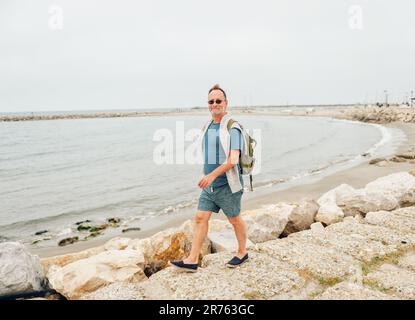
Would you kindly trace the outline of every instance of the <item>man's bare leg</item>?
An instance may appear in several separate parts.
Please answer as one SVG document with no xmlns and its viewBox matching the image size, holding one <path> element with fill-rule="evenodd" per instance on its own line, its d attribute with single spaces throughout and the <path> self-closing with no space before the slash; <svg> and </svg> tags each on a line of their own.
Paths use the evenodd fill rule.
<svg viewBox="0 0 415 320">
<path fill-rule="evenodd" d="M 188 257 L 182 261 L 186 264 L 194 264 L 198 263 L 200 251 L 203 243 L 208 233 L 208 222 L 212 214 L 212 211 L 198 211 L 195 216 L 194 221 L 195 223 L 195 227 L 193 235 L 191 252 Z"/>
<path fill-rule="evenodd" d="M 242 218 L 240 214 L 237 216 L 232 218 L 228 218 L 229 221 L 232 225 L 234 229 L 238 243 L 238 248 L 237 257 L 241 259 L 247 254 L 246 245 L 247 234 L 246 225 Z"/>
</svg>

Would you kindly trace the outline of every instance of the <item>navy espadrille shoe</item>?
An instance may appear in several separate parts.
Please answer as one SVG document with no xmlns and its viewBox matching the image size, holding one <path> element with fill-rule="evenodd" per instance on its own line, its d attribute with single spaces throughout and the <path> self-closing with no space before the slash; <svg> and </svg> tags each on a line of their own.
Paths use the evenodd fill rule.
<svg viewBox="0 0 415 320">
<path fill-rule="evenodd" d="M 231 268 L 233 268 L 237 267 L 241 265 L 248 260 L 248 253 L 241 259 L 236 256 L 235 256 L 229 261 L 228 261 L 226 265 Z"/>
<path fill-rule="evenodd" d="M 186 264 L 181 260 L 179 261 L 170 261 L 170 265 L 171 265 L 183 271 L 188 272 L 196 272 L 198 268 L 198 264 Z"/>
</svg>

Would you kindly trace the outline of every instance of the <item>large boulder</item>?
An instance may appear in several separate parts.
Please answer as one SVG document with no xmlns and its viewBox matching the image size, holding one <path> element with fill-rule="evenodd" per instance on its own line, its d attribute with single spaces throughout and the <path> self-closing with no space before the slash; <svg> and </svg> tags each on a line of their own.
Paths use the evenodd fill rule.
<svg viewBox="0 0 415 320">
<path fill-rule="evenodd" d="M 365 215 L 367 213 L 373 211 L 378 211 L 385 210 L 389 211 L 395 209 L 399 205 L 396 199 L 392 196 L 387 194 L 377 193 L 367 193 L 365 189 L 358 189 L 355 193 L 348 196 L 345 196 L 338 200 L 337 203 L 338 207 L 342 209 L 345 217 L 350 216 L 355 216 L 359 214 Z"/>
<path fill-rule="evenodd" d="M 171 228 L 162 231 L 148 238 L 137 240 L 133 240 L 127 248 L 139 249 L 144 254 L 145 262 L 145 271 L 148 276 L 166 267 L 171 260 L 179 260 L 185 258 L 190 253 L 194 228 L 194 223 L 189 219 L 177 228 Z M 204 255 L 211 253 L 211 244 L 207 237 L 202 245 L 200 257 L 198 258 L 202 259 Z"/>
<path fill-rule="evenodd" d="M 54 266 L 62 267 L 73 262 L 83 259 L 85 259 L 98 254 L 105 251 L 104 245 L 103 246 L 95 247 L 89 249 L 74 253 L 56 256 L 41 259 L 41 263 L 46 274 L 47 274 L 50 267 Z"/>
<path fill-rule="evenodd" d="M 337 201 L 342 201 L 342 199 L 349 197 L 354 194 L 355 194 L 356 190 L 352 187 L 346 184 L 341 184 L 341 185 L 327 192 L 317 200 L 318 205 L 320 206 L 317 215 L 316 213 L 315 221 L 324 223 L 326 225 L 342 221 L 344 214 L 343 210 L 337 205 Z"/>
<path fill-rule="evenodd" d="M 340 221 L 346 216 L 354 216 L 358 214 L 364 215 L 369 212 L 380 211 L 390 211 L 400 207 L 411 206 L 415 204 L 415 177 L 406 172 L 400 172 L 379 178 L 367 184 L 364 189 L 355 190 L 350 186 L 343 184 L 332 190 L 326 193 L 317 201 L 320 207 L 315 219 L 327 225 Z"/>
<path fill-rule="evenodd" d="M 223 252 L 223 251 L 230 252 L 236 252 L 238 248 L 238 245 L 234 229 L 230 222 L 225 220 L 215 219 L 209 220 L 209 227 L 208 238 L 211 243 L 211 249 L 212 253 Z M 247 240 L 246 246 L 248 249 L 254 247 L 254 245 L 248 238 Z"/>
<path fill-rule="evenodd" d="M 398 172 L 390 175 L 379 178 L 369 183 L 365 187 L 365 192 L 368 194 L 380 194 L 386 197 L 394 197 L 398 202 L 400 207 L 407 206 L 411 206 L 415 204 L 415 177 L 407 172 Z"/>
<path fill-rule="evenodd" d="M 102 246 L 82 251 L 78 253 L 49 258 L 42 261 L 44 268 L 48 273 L 55 289 L 70 298 L 77 298 L 87 292 L 93 291 L 102 286 L 107 284 L 131 279 L 140 278 L 145 274 L 150 275 L 168 266 L 168 261 L 182 259 L 190 253 L 194 227 L 193 221 L 188 220 L 179 227 L 165 230 L 145 239 L 134 239 L 117 237 L 110 240 Z M 201 257 L 211 253 L 211 243 L 207 238 L 202 246 Z M 226 221 L 217 224 L 217 228 L 224 230 Z M 76 280 L 70 284 L 65 283 L 72 277 Z M 125 262 L 127 270 L 122 266 Z M 115 260 L 112 263 L 111 257 Z M 88 270 L 83 272 L 82 269 Z"/>
<path fill-rule="evenodd" d="M 322 206 L 320 206 L 320 207 L 317 214 L 315 218 L 316 221 L 328 225 L 342 221 L 344 214 L 342 210 L 335 204 L 326 204 Z"/>
<path fill-rule="evenodd" d="M 234 230 L 227 230 L 222 231 L 218 232 L 210 232 L 208 235 L 209 240 L 211 241 L 212 247 L 212 252 L 215 253 L 226 251 L 227 252 L 237 252 L 238 244 Z M 248 249 L 254 248 L 254 244 L 247 238 L 246 247 Z"/>
<path fill-rule="evenodd" d="M 256 210 L 246 211 L 242 212 L 242 216 L 247 225 L 248 239 L 255 243 L 260 243 L 276 239 L 282 234 L 288 222 L 289 217 L 294 207 L 295 206 L 284 203 L 278 203 L 274 205 L 268 205 Z"/>
<path fill-rule="evenodd" d="M 0 297 L 5 296 L 40 291 L 47 289 L 47 281 L 42 266 L 38 257 L 29 253 L 29 252 L 24 245 L 18 242 L 4 242 L 0 244 Z"/>
<path fill-rule="evenodd" d="M 284 235 L 288 235 L 292 233 L 308 229 L 310 228 L 310 225 L 314 223 L 314 220 L 320 206 L 314 200 L 310 199 L 304 199 L 298 204 L 294 204 L 294 208 L 288 218 L 288 222 L 282 234 Z"/>
<path fill-rule="evenodd" d="M 143 270 L 145 261 L 142 253 L 138 250 L 110 250 L 102 252 L 94 256 L 76 261 L 68 264 L 63 267 L 54 266 L 50 267 L 48 274 L 49 282 L 54 289 L 69 299 L 78 299 L 80 296 L 96 290 L 103 286 L 117 282 L 132 282 L 141 281 L 147 279 Z"/>
<path fill-rule="evenodd" d="M 51 266 L 55 266 L 62 267 L 73 262 L 91 257 L 99 254 L 105 251 L 112 250 L 122 250 L 126 248 L 130 244 L 132 240 L 129 238 L 115 237 L 106 242 L 104 245 L 87 249 L 82 251 L 68 254 L 49 257 L 41 259 L 41 263 L 46 274 Z"/>
</svg>

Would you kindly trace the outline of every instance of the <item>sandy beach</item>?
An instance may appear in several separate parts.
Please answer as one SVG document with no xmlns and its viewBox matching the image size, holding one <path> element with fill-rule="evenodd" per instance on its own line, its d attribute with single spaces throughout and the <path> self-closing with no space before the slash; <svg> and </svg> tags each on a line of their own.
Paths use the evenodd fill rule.
<svg viewBox="0 0 415 320">
<path fill-rule="evenodd" d="M 258 189 L 244 198 L 242 206 L 242 211 L 256 209 L 268 204 L 274 204 L 280 202 L 291 202 L 296 203 L 305 198 L 317 200 L 323 194 L 329 190 L 343 183 L 348 184 L 355 188 L 360 188 L 365 186 L 365 184 L 378 178 L 395 172 L 404 171 L 409 171 L 415 167 L 415 160 L 404 162 L 397 162 L 389 161 L 382 166 L 369 164 L 369 160 L 366 162 L 350 168 L 340 170 L 333 173 L 324 173 L 304 178 L 299 181 L 295 181 L 269 188 Z M 155 226 L 154 223 L 144 223 L 140 231 L 133 231 L 123 234 L 115 230 L 109 230 L 103 235 L 98 238 L 76 243 L 62 247 L 31 248 L 31 252 L 38 255 L 42 258 L 72 253 L 99 246 L 103 244 L 110 239 L 117 236 L 129 238 L 145 238 L 165 229 L 180 226 L 185 220 L 192 219 L 197 207 L 192 207 L 179 214 L 172 214 L 163 218 L 164 222 Z M 402 130 L 406 136 L 406 141 L 396 150 L 395 154 L 409 152 L 415 150 L 415 123 L 392 122 L 383 125 L 392 128 L 396 128 Z M 323 108 L 321 112 L 314 112 L 312 116 L 338 116 L 345 113 L 337 108 L 333 108 L 332 111 Z M 266 114 L 279 115 L 287 115 L 287 112 L 266 112 Z M 293 115 L 303 116 L 307 116 L 308 112 L 301 110 Z M 214 215 L 215 219 L 226 219 L 222 213 Z M 246 112 L 234 112 L 235 116 Z M 263 115 L 262 112 L 257 115 Z"/>
</svg>

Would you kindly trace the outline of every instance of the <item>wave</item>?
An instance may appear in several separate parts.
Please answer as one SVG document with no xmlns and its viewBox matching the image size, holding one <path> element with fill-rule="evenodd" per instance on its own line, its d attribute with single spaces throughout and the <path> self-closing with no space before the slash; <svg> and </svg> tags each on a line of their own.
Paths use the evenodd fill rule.
<svg viewBox="0 0 415 320">
<path fill-rule="evenodd" d="M 0 225 L 0 229 L 12 229 L 20 227 L 24 227 L 37 224 L 46 224 L 46 223 L 70 217 L 74 218 L 78 217 L 82 219 L 87 216 L 86 213 L 92 213 L 105 211 L 106 209 L 121 208 L 122 205 L 125 205 L 126 201 L 120 201 L 111 203 L 100 206 L 92 207 L 84 208 L 86 209 L 68 211 L 45 217 L 37 218 L 28 220 L 18 221 L 14 222 L 10 224 Z M 104 217 L 104 215 L 101 216 Z"/>
<path fill-rule="evenodd" d="M 193 199 L 193 200 L 182 202 L 181 202 L 177 204 L 168 206 L 158 211 L 157 214 L 165 214 L 178 212 L 179 210 L 183 209 L 196 205 L 198 201 L 198 199 Z"/>
<path fill-rule="evenodd" d="M 65 220 L 65 224 L 71 220 L 76 220 L 76 218 L 83 219 L 86 217 L 90 218 L 91 214 L 95 213 L 109 211 L 115 209 L 121 210 L 123 208 L 128 207 L 132 209 L 138 207 L 137 200 L 121 200 L 110 203 L 104 205 L 84 208 L 80 210 L 74 210 L 63 212 L 53 215 L 27 220 L 12 222 L 14 223 L 0 225 L 0 230 L 18 230 L 35 225 L 41 226 L 50 223 L 58 222 L 60 220 Z M 165 213 L 176 212 L 181 209 L 194 205 L 194 200 L 189 201 L 176 204 L 178 205 L 164 207 L 154 212 L 146 212 L 139 216 L 144 217 L 153 215 L 157 215 Z M 147 195 L 149 196 L 139 198 L 141 204 L 146 201 L 156 199 L 156 197 L 152 195 Z M 101 217 L 105 217 L 104 213 Z M 135 188 L 136 186 L 130 187 Z"/>
<path fill-rule="evenodd" d="M 371 155 L 378 150 L 378 149 L 386 144 L 392 140 L 392 137 L 391 130 L 386 127 L 379 124 L 369 123 L 365 123 L 358 121 L 353 120 L 337 119 L 331 118 L 330 121 L 333 122 L 343 122 L 357 124 L 363 126 L 372 126 L 376 128 L 380 131 L 381 135 L 381 139 L 368 149 L 360 154 L 349 160 L 354 160 L 361 159 L 363 158 L 362 154 L 369 154 Z"/>
<path fill-rule="evenodd" d="M 374 152 L 382 146 L 391 141 L 392 137 L 391 133 L 390 132 L 386 127 L 376 124 L 369 124 L 379 129 L 382 134 L 382 137 L 380 141 L 379 141 L 373 146 L 366 151 L 366 153 L 372 153 Z"/>
</svg>

